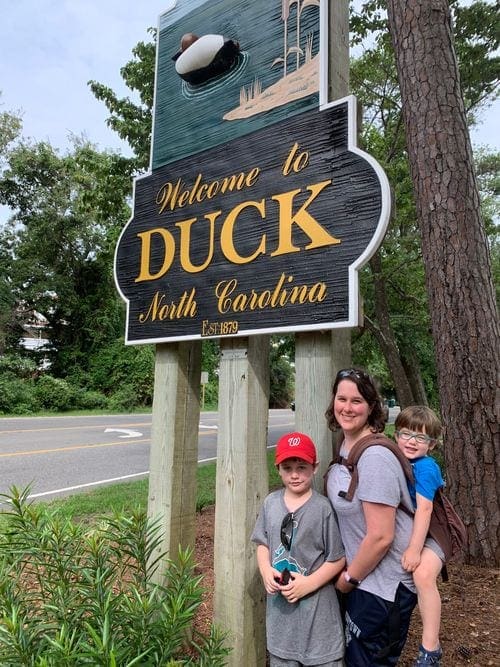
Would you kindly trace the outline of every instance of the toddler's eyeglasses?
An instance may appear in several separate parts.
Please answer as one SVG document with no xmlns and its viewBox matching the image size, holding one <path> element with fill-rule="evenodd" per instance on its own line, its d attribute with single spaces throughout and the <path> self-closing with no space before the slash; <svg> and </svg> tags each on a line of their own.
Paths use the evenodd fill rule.
<svg viewBox="0 0 500 667">
<path fill-rule="evenodd" d="M 417 443 L 422 444 L 429 444 L 434 439 L 429 436 L 421 433 L 416 433 L 408 431 L 400 430 L 402 431 L 396 431 L 396 436 L 406 441 L 408 441 L 413 438 L 414 438 Z"/>
<path fill-rule="evenodd" d="M 291 547 L 293 535 L 293 523 L 294 517 L 293 513 L 287 513 L 283 519 L 281 526 L 280 533 L 281 543 L 289 552 Z"/>
</svg>

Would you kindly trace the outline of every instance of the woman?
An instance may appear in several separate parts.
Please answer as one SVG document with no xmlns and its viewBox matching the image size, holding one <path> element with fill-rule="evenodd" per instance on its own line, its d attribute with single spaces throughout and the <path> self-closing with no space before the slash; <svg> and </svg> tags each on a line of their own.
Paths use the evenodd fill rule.
<svg viewBox="0 0 500 667">
<path fill-rule="evenodd" d="M 403 469 L 393 453 L 383 446 L 373 445 L 364 451 L 357 465 L 359 480 L 352 501 L 343 498 L 351 480 L 349 471 L 343 464 L 333 464 L 327 475 L 327 493 L 337 515 L 346 554 L 347 567 L 337 580 L 336 587 L 344 596 L 347 647 L 345 661 L 346 667 L 382 666 L 396 665 L 407 637 L 411 614 L 417 600 L 411 573 L 406 572 L 401 565 L 401 557 L 408 545 L 412 529 L 412 519 L 403 511 L 397 511 L 400 503 L 411 509 L 411 501 Z M 371 377 L 360 369 L 346 369 L 339 371 L 334 382 L 332 399 L 326 414 L 330 430 L 341 429 L 340 455 L 346 457 L 356 442 L 363 437 L 384 430 L 385 421 L 381 399 Z"/>
</svg>

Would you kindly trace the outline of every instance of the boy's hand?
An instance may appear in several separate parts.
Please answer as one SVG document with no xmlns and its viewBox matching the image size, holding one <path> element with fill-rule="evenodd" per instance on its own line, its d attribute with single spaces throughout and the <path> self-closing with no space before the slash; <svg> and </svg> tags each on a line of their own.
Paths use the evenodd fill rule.
<svg viewBox="0 0 500 667">
<path fill-rule="evenodd" d="M 420 563 L 421 552 L 419 550 L 413 549 L 410 546 L 403 554 L 401 560 L 402 565 L 406 572 L 414 572 Z"/>
<path fill-rule="evenodd" d="M 293 603 L 297 602 L 302 598 L 311 593 L 314 589 L 311 585 L 310 577 L 301 574 L 297 572 L 293 572 L 288 584 L 283 586 L 278 586 L 281 593 L 289 603 Z"/>
<path fill-rule="evenodd" d="M 270 567 L 264 571 L 266 572 L 261 572 L 261 575 L 266 592 L 271 595 L 275 594 L 280 591 L 281 587 L 277 580 L 280 580 L 282 574 L 277 570 L 271 567 Z"/>
</svg>

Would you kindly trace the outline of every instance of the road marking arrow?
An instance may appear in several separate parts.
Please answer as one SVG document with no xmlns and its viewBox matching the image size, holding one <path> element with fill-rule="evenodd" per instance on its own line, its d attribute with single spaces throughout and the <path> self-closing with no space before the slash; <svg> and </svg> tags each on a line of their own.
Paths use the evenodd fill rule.
<svg viewBox="0 0 500 667">
<path fill-rule="evenodd" d="M 143 435 L 141 432 L 135 431 L 130 429 L 106 428 L 104 432 L 107 433 L 120 433 L 125 434 L 118 437 L 122 438 L 128 438 L 139 437 Z"/>
</svg>

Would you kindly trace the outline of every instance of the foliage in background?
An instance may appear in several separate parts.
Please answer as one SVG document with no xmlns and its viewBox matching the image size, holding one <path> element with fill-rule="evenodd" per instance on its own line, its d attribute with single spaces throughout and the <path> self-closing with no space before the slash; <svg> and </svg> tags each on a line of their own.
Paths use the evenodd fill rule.
<svg viewBox="0 0 500 667">
<path fill-rule="evenodd" d="M 290 335 L 281 336 L 277 335 L 271 337 L 270 352 L 270 408 L 284 408 L 289 406 L 294 396 L 294 372 L 293 361 L 294 357 L 295 343 L 294 336 Z"/>
<path fill-rule="evenodd" d="M 94 526 L 86 527 L 63 518 L 43 504 L 29 504 L 26 498 L 29 490 L 21 492 L 13 489 L 7 499 L 12 509 L 5 514 L 0 539 L 0 663 L 12 667 L 31 665 L 54 667 L 129 665 L 200 665 L 222 667 L 229 652 L 224 646 L 224 636 L 213 624 L 206 634 L 193 629 L 193 621 L 202 601 L 202 578 L 195 575 L 191 551 L 179 551 L 176 561 L 167 561 L 168 568 L 165 585 L 151 583 L 151 574 L 165 559 L 153 557 L 161 541 L 158 523 L 149 523 L 145 510 L 104 518 Z"/>
<path fill-rule="evenodd" d="M 126 160 L 113 153 L 99 153 L 87 142 L 75 140 L 72 151 L 62 157 L 47 143 L 19 142 L 8 154 L 8 164 L 0 179 L 0 203 L 9 206 L 13 213 L 0 232 L 2 257 L 18 312 L 30 314 L 38 310 L 48 321 L 46 332 L 51 344 L 44 354 L 51 364 L 51 373 L 57 377 L 65 377 L 74 366 L 86 369 L 90 354 L 118 337 L 123 332 L 123 307 L 114 287 L 112 276 L 114 249 L 117 237 L 130 214 L 127 199 L 131 191 L 131 172 Z"/>
<path fill-rule="evenodd" d="M 104 102 L 110 114 L 107 123 L 122 139 L 128 143 L 134 152 L 135 156 L 133 163 L 137 170 L 146 170 L 149 164 L 151 140 L 152 118 L 152 112 L 154 93 L 153 77 L 156 57 L 156 29 L 149 27 L 148 32 L 153 40 L 149 42 L 139 42 L 132 50 L 133 58 L 121 68 L 120 73 L 126 85 L 133 93 L 138 95 L 140 104 L 131 101 L 130 97 L 120 98 L 108 87 L 96 81 L 89 81 L 89 86 L 96 98 Z"/>
</svg>

